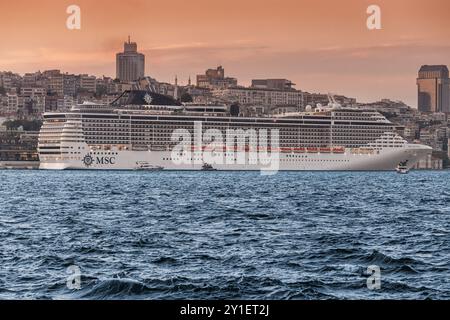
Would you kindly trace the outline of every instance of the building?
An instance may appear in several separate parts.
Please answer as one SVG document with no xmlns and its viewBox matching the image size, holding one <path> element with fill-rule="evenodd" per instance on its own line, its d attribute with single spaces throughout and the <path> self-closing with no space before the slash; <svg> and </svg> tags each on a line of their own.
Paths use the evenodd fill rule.
<svg viewBox="0 0 450 320">
<path fill-rule="evenodd" d="M 296 85 L 289 80 L 285 79 L 254 79 L 251 86 L 252 88 L 267 89 L 288 90 L 294 90 L 293 86 L 295 86 Z"/>
<path fill-rule="evenodd" d="M 49 79 L 48 86 L 49 91 L 56 94 L 60 96 L 64 95 L 64 75 L 60 73 L 56 74 L 57 73 L 53 73 L 47 78 Z"/>
<path fill-rule="evenodd" d="M 31 115 L 39 117 L 43 114 L 45 110 L 46 90 L 45 88 L 37 87 L 25 87 L 27 88 L 22 88 L 21 92 L 21 96 L 24 100 L 24 106 L 28 115 Z"/>
<path fill-rule="evenodd" d="M 434 151 L 444 151 L 448 136 L 448 130 L 446 126 L 445 127 L 438 125 L 434 126 L 431 126 L 421 129 L 419 135 L 419 139 L 421 143 L 432 147 Z"/>
<path fill-rule="evenodd" d="M 23 87 L 32 87 L 37 86 L 37 81 L 40 75 L 39 71 L 38 73 L 25 73 L 23 77 L 22 82 Z"/>
<path fill-rule="evenodd" d="M 224 89 L 237 86 L 237 78 L 225 77 L 225 72 L 224 67 L 220 66 L 215 69 L 210 69 L 206 70 L 205 74 L 201 75 L 197 75 L 197 86 L 201 88 L 218 89 Z"/>
<path fill-rule="evenodd" d="M 42 117 L 42 116 L 45 111 L 45 106 L 46 96 L 44 95 L 34 95 L 26 100 L 28 108 L 28 114 L 39 118 Z"/>
<path fill-rule="evenodd" d="M 106 94 L 107 95 L 103 95 L 100 102 L 102 104 L 110 104 L 118 98 L 118 95 L 114 95 Z"/>
<path fill-rule="evenodd" d="M 12 114 L 17 113 L 19 106 L 19 98 L 17 94 L 7 94 L 7 106 L 6 113 L 8 114 Z"/>
<path fill-rule="evenodd" d="M 37 148 L 39 132 L 33 131 L 24 131 L 19 129 L 13 130 L 0 130 L 0 161 L 9 165 L 8 162 L 21 161 L 32 161 L 36 162 L 39 161 L 37 152 Z"/>
<path fill-rule="evenodd" d="M 80 76 L 65 73 L 63 79 L 63 94 L 66 95 L 75 96 L 77 92 L 80 87 Z"/>
<path fill-rule="evenodd" d="M 414 169 L 423 170 L 442 170 L 443 168 L 443 160 L 440 158 L 433 155 L 429 155 L 424 158 L 420 160 L 419 161 L 414 167 Z"/>
<path fill-rule="evenodd" d="M 409 123 L 411 124 L 406 125 L 404 129 L 403 134 L 404 138 L 408 140 L 409 141 L 413 141 L 419 138 L 419 127 L 418 125 L 414 123 Z"/>
<path fill-rule="evenodd" d="M 53 111 L 57 111 L 58 107 L 58 102 L 59 96 L 55 95 L 47 95 L 45 102 L 45 110 L 46 112 Z"/>
<path fill-rule="evenodd" d="M 80 75 L 80 89 L 83 89 L 89 92 L 96 92 L 96 84 L 97 80 L 95 76 L 91 76 L 84 74 L 85 75 Z"/>
<path fill-rule="evenodd" d="M 50 78 L 52 76 L 56 76 L 61 74 L 61 71 L 58 69 L 54 69 L 52 70 L 47 70 L 42 73 L 43 77 L 48 78 Z"/>
<path fill-rule="evenodd" d="M 7 114 L 8 102 L 8 97 L 5 95 L 0 95 L 0 117 L 1 115 L 5 115 Z M 0 118 L 0 124 L 1 126 L 1 122 L 2 118 Z"/>
<path fill-rule="evenodd" d="M 401 116 L 411 114 L 412 110 L 410 107 L 401 101 L 392 101 L 388 99 L 383 99 L 380 101 L 368 103 L 357 103 L 357 107 L 369 110 L 374 110 L 389 116 Z"/>
<path fill-rule="evenodd" d="M 420 68 L 417 80 L 418 92 L 418 110 L 422 112 L 441 112 L 450 113 L 449 87 L 449 71 L 446 65 L 425 65 Z"/>
<path fill-rule="evenodd" d="M 12 88 L 12 81 L 11 77 L 7 74 L 5 73 L 1 73 L 0 76 L 0 87 L 4 88 L 4 89 L 8 90 Z"/>
<path fill-rule="evenodd" d="M 25 87 L 21 89 L 21 92 L 22 96 L 30 97 L 39 96 L 45 96 L 46 94 L 46 90 L 45 88 L 35 87 Z"/>
<path fill-rule="evenodd" d="M 447 146 L 448 150 L 447 151 L 447 156 L 450 160 L 450 136 L 447 141 Z"/>
<path fill-rule="evenodd" d="M 205 88 L 190 86 L 188 87 L 187 87 L 185 92 L 191 96 L 193 100 L 193 103 L 198 104 L 207 104 L 212 101 L 214 100 L 211 90 Z"/>
<path fill-rule="evenodd" d="M 127 42 L 124 43 L 124 52 L 116 54 L 116 76 L 120 81 L 125 83 L 135 81 L 145 76 L 145 55 L 137 52 L 137 44 L 134 42 L 130 42 L 130 37 Z"/>
<path fill-rule="evenodd" d="M 227 89 L 217 90 L 213 92 L 214 96 L 228 102 L 234 103 L 238 103 L 242 105 L 250 105 L 273 106 L 271 107 L 280 106 L 294 106 L 298 108 L 297 112 L 304 107 L 303 95 L 302 91 L 294 90 L 261 89 L 257 88 L 233 87 Z"/>
</svg>

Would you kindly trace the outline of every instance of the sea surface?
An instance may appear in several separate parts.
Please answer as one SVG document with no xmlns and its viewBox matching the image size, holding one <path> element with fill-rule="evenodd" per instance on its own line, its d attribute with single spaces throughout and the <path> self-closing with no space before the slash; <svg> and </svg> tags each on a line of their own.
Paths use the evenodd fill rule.
<svg viewBox="0 0 450 320">
<path fill-rule="evenodd" d="M 182 172 L 20 171 L 0 170 L 0 299 L 427 299 L 450 299 L 450 171 L 417 171 L 404 175 L 388 172 L 317 172 L 288 172 L 263 177 L 257 172 Z M 374 289 L 373 275 L 368 285 L 368 266 L 380 267 L 379 289 Z"/>
</svg>

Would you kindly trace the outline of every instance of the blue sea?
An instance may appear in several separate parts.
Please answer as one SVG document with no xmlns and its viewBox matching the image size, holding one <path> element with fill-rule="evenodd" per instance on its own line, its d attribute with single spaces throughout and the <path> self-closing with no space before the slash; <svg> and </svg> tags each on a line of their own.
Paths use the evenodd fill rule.
<svg viewBox="0 0 450 320">
<path fill-rule="evenodd" d="M 414 171 L 404 176 L 391 172 L 285 172 L 263 177 L 257 172 L 183 172 L 19 171 L 1 170 L 0 175 L 0 299 L 427 299 L 450 299 L 450 171 Z M 368 266 L 376 266 L 380 268 L 378 288 L 368 287 Z"/>
</svg>

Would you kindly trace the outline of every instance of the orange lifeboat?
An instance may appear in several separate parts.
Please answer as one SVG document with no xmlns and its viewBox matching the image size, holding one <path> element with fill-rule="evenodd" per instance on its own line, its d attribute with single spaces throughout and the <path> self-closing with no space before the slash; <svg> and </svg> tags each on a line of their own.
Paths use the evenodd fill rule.
<svg viewBox="0 0 450 320">
<path fill-rule="evenodd" d="M 280 148 L 280 151 L 283 153 L 291 153 L 292 151 L 292 149 L 291 148 L 287 148 L 283 147 L 284 148 Z"/>
<path fill-rule="evenodd" d="M 320 152 L 323 153 L 330 153 L 331 151 L 331 149 L 329 148 L 320 148 Z"/>
<path fill-rule="evenodd" d="M 293 149 L 294 153 L 304 153 L 305 152 L 305 148 L 295 148 Z"/>
<path fill-rule="evenodd" d="M 345 152 L 345 148 L 343 147 L 336 147 L 332 149 L 332 152 L 335 153 L 343 153 Z"/>
<path fill-rule="evenodd" d="M 319 152 L 319 149 L 315 147 L 309 147 L 308 149 L 307 147 L 307 152 L 310 153 L 315 153 Z"/>
</svg>

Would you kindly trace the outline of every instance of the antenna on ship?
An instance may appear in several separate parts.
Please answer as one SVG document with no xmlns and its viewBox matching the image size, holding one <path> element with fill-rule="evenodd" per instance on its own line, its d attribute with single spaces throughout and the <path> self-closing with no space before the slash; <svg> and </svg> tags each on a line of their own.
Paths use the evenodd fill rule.
<svg viewBox="0 0 450 320">
<path fill-rule="evenodd" d="M 340 108 L 341 106 L 341 104 L 336 101 L 334 94 L 330 93 L 328 93 L 328 98 L 329 102 L 328 107 L 333 108 Z"/>
</svg>

